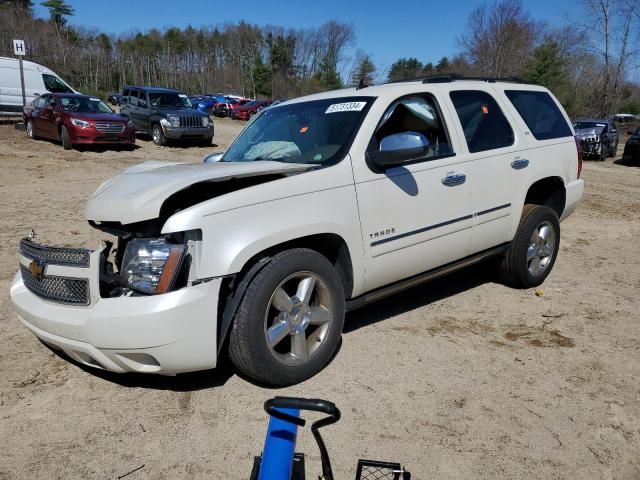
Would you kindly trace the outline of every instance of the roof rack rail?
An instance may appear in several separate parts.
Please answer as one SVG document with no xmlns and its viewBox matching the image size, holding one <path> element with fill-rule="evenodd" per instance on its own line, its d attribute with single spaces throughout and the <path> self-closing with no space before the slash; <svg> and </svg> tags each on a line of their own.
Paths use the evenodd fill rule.
<svg viewBox="0 0 640 480">
<path fill-rule="evenodd" d="M 416 82 L 420 81 L 425 84 L 432 83 L 448 83 L 456 81 L 482 81 L 490 83 L 503 82 L 526 84 L 533 84 L 533 83 L 523 79 L 513 76 L 501 77 L 465 76 L 457 74 L 438 74 L 436 75 L 424 76 L 388 82 L 389 83 Z"/>
</svg>

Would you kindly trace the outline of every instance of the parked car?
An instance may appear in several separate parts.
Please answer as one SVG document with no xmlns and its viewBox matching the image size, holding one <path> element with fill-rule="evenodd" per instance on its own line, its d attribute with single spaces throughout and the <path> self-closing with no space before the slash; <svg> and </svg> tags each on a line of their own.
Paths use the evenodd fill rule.
<svg viewBox="0 0 640 480">
<path fill-rule="evenodd" d="M 218 117 L 230 117 L 232 111 L 236 108 L 244 105 L 252 101 L 248 99 L 241 99 L 229 98 L 228 96 L 226 102 L 218 104 L 215 108 L 213 114 Z"/>
<path fill-rule="evenodd" d="M 24 116 L 25 128 L 28 136 L 33 139 L 44 138 L 52 140 L 61 141 L 64 148 L 69 149 L 76 145 L 122 145 L 132 147 L 135 143 L 135 133 L 133 125 L 126 117 L 116 113 L 105 103 L 98 98 L 77 94 L 43 94 L 33 101 L 29 107 L 25 108 Z"/>
<path fill-rule="evenodd" d="M 488 81 L 440 78 L 340 90 L 298 98 L 264 110 L 244 129 L 216 163 L 151 162 L 135 165 L 103 183 L 90 198 L 85 213 L 90 225 L 119 239 L 113 256 L 107 243 L 94 250 L 45 246 L 25 237 L 20 244 L 19 269 L 9 292 L 23 323 L 45 343 L 85 365 L 117 372 L 127 371 L 170 374 L 214 368 L 224 347 L 241 373 L 266 385 L 290 385 L 318 373 L 336 353 L 347 311 L 482 260 L 495 256 L 504 282 L 519 289 L 539 286 L 551 272 L 560 248 L 560 222 L 574 211 L 583 194 L 582 161 L 570 122 L 560 104 L 546 88 L 509 81 Z"/>
<path fill-rule="evenodd" d="M 0 116 L 22 116 L 23 110 L 22 89 L 19 68 L 19 61 L 14 58 L 0 57 Z M 50 93 L 78 93 L 64 81 L 54 72 L 43 66 L 31 61 L 23 61 L 26 103 L 29 104 L 41 94 Z"/>
<path fill-rule="evenodd" d="M 108 102 L 112 105 L 115 106 L 119 105 L 120 99 L 122 96 L 122 94 L 113 92 L 115 93 L 109 93 L 107 97 Z"/>
<path fill-rule="evenodd" d="M 640 163 L 640 128 L 638 128 L 631 136 L 626 142 L 622 159 L 625 162 L 636 162 Z"/>
<path fill-rule="evenodd" d="M 211 144 L 214 133 L 213 123 L 208 114 L 195 110 L 186 95 L 176 90 L 163 88 L 140 86 L 127 86 L 124 90 L 121 100 L 121 113 L 131 119 L 137 131 L 150 135 L 157 146 L 165 145 L 169 140 L 192 141 L 206 146 Z"/>
<path fill-rule="evenodd" d="M 231 118 L 241 120 L 247 120 L 251 119 L 254 115 L 267 106 L 271 103 L 268 101 L 256 100 L 254 101 L 248 102 L 243 105 L 238 107 L 231 110 Z"/>
<path fill-rule="evenodd" d="M 583 155 L 597 158 L 602 161 L 607 157 L 615 157 L 617 150 L 619 139 L 618 131 L 613 121 L 602 119 L 580 118 L 573 125 L 577 137 L 582 145 Z"/>
<path fill-rule="evenodd" d="M 199 99 L 196 104 L 194 102 L 194 107 L 201 111 L 209 113 L 213 111 L 217 106 L 227 101 L 224 96 L 209 96 Z"/>
</svg>

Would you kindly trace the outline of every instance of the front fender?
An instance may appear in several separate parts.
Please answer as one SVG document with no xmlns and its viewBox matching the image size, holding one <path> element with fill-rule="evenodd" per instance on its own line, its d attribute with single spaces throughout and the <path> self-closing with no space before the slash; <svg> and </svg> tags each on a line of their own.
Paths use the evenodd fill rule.
<svg viewBox="0 0 640 480">
<path fill-rule="evenodd" d="M 202 241 L 196 249 L 195 274 L 197 278 L 215 277 L 237 273 L 254 257 L 261 252 L 277 245 L 311 235 L 329 233 L 338 235 L 345 241 L 351 257 L 354 279 L 354 295 L 361 293 L 364 288 L 364 265 L 362 240 L 354 185 L 348 185 L 265 202 L 206 215 L 206 207 L 196 206 L 173 215 L 165 224 L 161 233 L 167 233 L 197 229 L 202 230 Z"/>
</svg>

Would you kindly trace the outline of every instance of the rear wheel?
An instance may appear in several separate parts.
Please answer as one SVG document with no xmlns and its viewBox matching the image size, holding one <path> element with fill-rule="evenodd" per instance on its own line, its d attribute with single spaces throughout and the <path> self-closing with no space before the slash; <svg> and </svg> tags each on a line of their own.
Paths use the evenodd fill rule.
<svg viewBox="0 0 640 480">
<path fill-rule="evenodd" d="M 229 356 L 238 369 L 246 375 L 259 382 L 275 386 L 291 385 L 306 380 L 320 371 L 329 361 L 335 352 L 339 342 L 344 320 L 345 304 L 342 283 L 332 264 L 322 254 L 306 249 L 292 249 L 277 254 L 258 274 L 249 285 L 236 315 L 229 338 Z"/>
<path fill-rule="evenodd" d="M 63 147 L 65 150 L 69 150 L 73 147 L 68 130 L 67 130 L 66 126 L 62 125 L 60 132 L 60 135 Z"/>
<path fill-rule="evenodd" d="M 157 146 L 162 146 L 166 145 L 166 139 L 163 132 L 162 127 L 158 124 L 154 124 L 152 128 L 152 137 L 154 144 L 159 145 Z"/>
<path fill-rule="evenodd" d="M 555 262 L 559 248 L 560 236 L 560 228 L 558 218 L 555 212 L 548 207 L 539 205 L 527 204 L 524 208 L 519 226 L 515 236 L 501 263 L 500 269 L 501 277 L 508 285 L 518 288 L 531 288 L 542 284 L 550 272 Z"/>
</svg>

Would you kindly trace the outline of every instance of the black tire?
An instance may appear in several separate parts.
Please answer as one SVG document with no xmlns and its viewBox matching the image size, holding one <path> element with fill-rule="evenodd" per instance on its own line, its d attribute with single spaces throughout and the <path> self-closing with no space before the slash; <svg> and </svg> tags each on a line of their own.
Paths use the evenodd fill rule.
<svg viewBox="0 0 640 480">
<path fill-rule="evenodd" d="M 515 288 L 532 288 L 542 284 L 553 268 L 559 250 L 560 240 L 560 227 L 557 215 L 551 208 L 539 205 L 528 204 L 524 206 L 520 222 L 515 236 L 503 258 L 500 267 L 500 274 L 504 283 Z M 554 242 L 552 251 L 545 261 L 541 271 L 537 271 L 534 263 L 538 257 L 531 260 L 527 259 L 531 247 L 531 253 L 548 251 L 538 245 L 537 250 L 533 245 L 533 234 L 543 225 L 553 228 Z M 544 262 L 540 259 L 538 265 Z"/>
<path fill-rule="evenodd" d="M 62 143 L 63 147 L 65 150 L 69 150 L 73 148 L 73 144 L 72 143 L 67 129 L 66 126 L 62 125 L 61 128 L 60 132 L 60 136 Z"/>
<path fill-rule="evenodd" d="M 299 383 L 313 376 L 323 369 L 335 353 L 341 337 L 345 311 L 345 301 L 342 283 L 333 265 L 324 256 L 312 250 L 299 248 L 278 253 L 256 276 L 248 286 L 237 312 L 229 336 L 229 356 L 233 363 L 243 374 L 260 383 L 273 386 L 284 386 Z M 318 279 L 312 288 L 312 295 L 318 295 L 314 289 L 321 284 L 326 298 L 331 298 L 331 306 L 326 310 L 331 316 L 319 346 L 311 347 L 316 349 L 303 361 L 293 355 L 293 333 L 287 333 L 282 338 L 285 343 L 291 342 L 291 352 L 283 354 L 276 353 L 267 343 L 266 332 L 271 315 L 272 301 L 278 288 L 294 275 L 313 275 Z M 293 365 L 286 363 L 286 357 L 298 363 Z M 314 333 L 310 333 L 305 341 L 310 340 Z M 291 298 L 294 302 L 298 299 L 291 294 Z M 318 302 L 319 297 L 308 304 Z"/>
<path fill-rule="evenodd" d="M 152 127 L 151 136 L 152 134 L 152 140 L 156 145 L 161 146 L 165 146 L 166 144 L 166 140 L 162 127 L 158 124 L 153 124 Z"/>
</svg>

